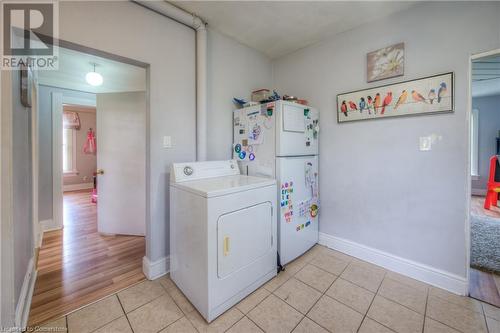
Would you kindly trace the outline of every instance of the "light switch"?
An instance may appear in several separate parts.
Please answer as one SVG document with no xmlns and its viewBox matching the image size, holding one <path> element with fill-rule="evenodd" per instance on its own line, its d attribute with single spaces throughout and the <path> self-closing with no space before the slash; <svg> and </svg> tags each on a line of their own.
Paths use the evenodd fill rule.
<svg viewBox="0 0 500 333">
<path fill-rule="evenodd" d="M 172 146 L 172 141 L 171 136 L 164 136 L 163 139 L 163 147 L 166 148 L 171 148 Z"/>
<path fill-rule="evenodd" d="M 426 136 L 424 137 L 420 137 L 419 142 L 419 150 L 422 151 L 429 151 L 431 150 L 432 142 L 432 137 L 430 136 Z"/>
</svg>

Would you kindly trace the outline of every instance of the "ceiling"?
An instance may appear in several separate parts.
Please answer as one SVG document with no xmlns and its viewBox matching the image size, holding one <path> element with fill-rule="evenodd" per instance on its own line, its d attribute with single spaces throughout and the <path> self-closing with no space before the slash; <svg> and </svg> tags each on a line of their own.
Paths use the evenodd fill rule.
<svg viewBox="0 0 500 333">
<path fill-rule="evenodd" d="M 373 2 L 303 1 L 172 1 L 175 5 L 204 19 L 212 29 L 231 37 L 246 45 L 262 52 L 273 59 L 288 54 L 312 44 L 332 35 L 346 31 L 390 15 L 415 5 L 416 2 L 403 1 Z"/>
<path fill-rule="evenodd" d="M 478 97 L 496 95 L 500 95 L 500 56 L 494 56 L 492 57 L 482 58 L 472 62 L 472 97 Z"/>
<path fill-rule="evenodd" d="M 59 47 L 59 66 L 58 70 L 37 71 L 40 84 L 70 89 L 93 93 L 105 93 L 135 91 L 144 91 L 146 88 L 146 69 L 105 58 Z M 86 82 L 85 77 L 88 72 L 93 70 L 93 63 L 97 64 L 95 70 L 103 76 L 103 84 L 98 87 L 91 86 Z"/>
</svg>

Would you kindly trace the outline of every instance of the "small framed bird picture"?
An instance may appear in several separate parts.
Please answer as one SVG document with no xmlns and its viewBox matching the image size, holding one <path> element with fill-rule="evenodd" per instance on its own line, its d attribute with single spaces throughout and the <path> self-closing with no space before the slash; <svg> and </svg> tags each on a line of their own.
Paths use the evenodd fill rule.
<svg viewBox="0 0 500 333">
<path fill-rule="evenodd" d="M 385 118 L 390 117 L 429 114 L 433 113 L 454 112 L 454 73 L 450 72 L 407 81 L 399 83 L 386 85 L 368 89 L 350 92 L 337 95 L 337 119 L 339 123 L 361 120 Z"/>
</svg>

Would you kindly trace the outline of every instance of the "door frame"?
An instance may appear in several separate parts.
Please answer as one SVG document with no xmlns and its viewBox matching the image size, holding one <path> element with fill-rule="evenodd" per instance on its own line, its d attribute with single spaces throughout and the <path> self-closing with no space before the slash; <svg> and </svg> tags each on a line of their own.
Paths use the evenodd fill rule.
<svg viewBox="0 0 500 333">
<path fill-rule="evenodd" d="M 0 115 L 0 155 L 1 159 L 0 168 L 0 214 L 2 223 L 0 223 L 0 296 L 0 324 L 5 327 L 11 326 L 15 326 L 15 309 L 13 305 L 16 302 L 14 292 L 14 260 L 12 231 L 13 225 L 12 196 L 13 192 L 12 177 L 12 151 L 13 147 L 12 136 L 12 105 L 13 101 L 12 96 L 12 89 L 14 89 L 12 82 L 12 75 L 18 74 L 16 70 L 13 74 L 11 71 L 0 71 L 1 102 Z"/>
<path fill-rule="evenodd" d="M 39 96 L 38 73 L 35 69 L 33 72 L 32 99 L 31 118 L 31 137 L 32 171 L 32 209 L 33 237 L 35 243 L 33 247 L 35 252 L 34 264 L 36 269 L 38 255 L 38 251 L 41 246 L 41 227 L 39 221 L 39 176 L 39 118 Z"/>
<path fill-rule="evenodd" d="M 152 239 L 151 230 L 152 221 L 151 218 L 151 202 L 150 165 L 150 136 L 150 91 L 151 69 L 150 64 L 141 61 L 82 45 L 61 39 L 53 39 L 54 45 L 55 45 L 76 51 L 96 56 L 101 57 L 139 67 L 144 68 L 146 77 L 146 87 L 145 91 L 146 95 L 145 124 L 146 145 L 144 158 L 146 167 L 145 174 L 146 200 L 145 214 L 144 219 L 146 227 L 145 244 L 145 255 L 143 258 L 143 273 L 149 278 L 151 274 L 149 274 L 150 266 L 151 265 L 148 260 L 151 250 Z"/>
<path fill-rule="evenodd" d="M 53 154 L 52 159 L 52 202 L 53 210 L 51 226 L 43 225 L 44 231 L 61 229 L 64 227 L 63 214 L 63 181 L 62 158 L 62 148 L 63 110 L 63 105 L 67 104 L 83 106 L 96 107 L 96 102 L 88 99 L 66 96 L 61 92 L 52 92 L 51 94 L 52 112 L 52 150 Z"/>
<path fill-rule="evenodd" d="M 466 114 L 465 120 L 466 124 L 466 136 L 467 140 L 466 159 L 466 192 L 465 190 L 466 197 L 465 204 L 466 202 L 465 232 L 466 254 L 466 280 L 467 286 L 466 295 L 469 296 L 470 270 L 470 251 L 471 241 L 470 218 L 470 210 L 472 190 L 471 183 L 471 127 L 470 118 L 472 114 L 472 62 L 477 59 L 495 55 L 500 55 L 500 48 L 488 51 L 469 55 L 468 68 L 468 78 L 467 89 L 468 87 Z"/>
<path fill-rule="evenodd" d="M 63 228 L 63 191 L 62 187 L 63 183 L 62 164 L 62 120 L 63 94 L 60 92 L 51 92 L 52 118 L 52 222 L 50 226 L 43 226 L 44 231 L 55 230 Z"/>
</svg>

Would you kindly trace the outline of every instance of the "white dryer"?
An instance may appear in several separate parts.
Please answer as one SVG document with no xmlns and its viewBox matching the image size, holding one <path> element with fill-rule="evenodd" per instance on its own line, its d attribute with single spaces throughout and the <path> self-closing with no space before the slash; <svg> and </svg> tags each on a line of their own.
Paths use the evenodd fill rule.
<svg viewBox="0 0 500 333">
<path fill-rule="evenodd" d="M 277 223 L 275 202 L 277 190 L 276 181 L 272 179 L 240 175 L 236 160 L 225 161 L 178 163 L 172 165 L 170 184 L 170 274 L 172 279 L 207 321 L 210 322 L 277 274 Z"/>
</svg>

